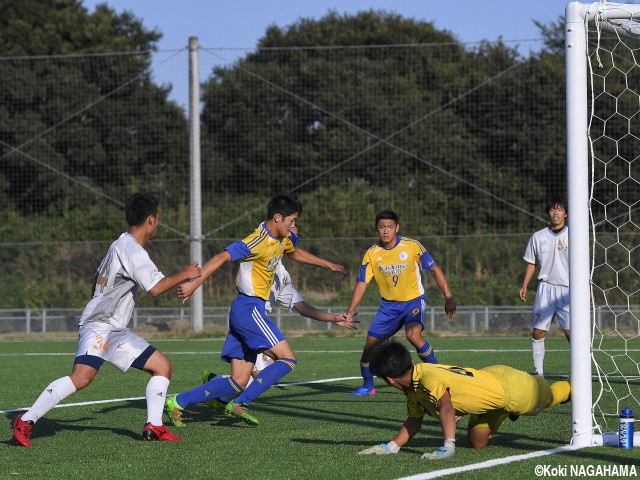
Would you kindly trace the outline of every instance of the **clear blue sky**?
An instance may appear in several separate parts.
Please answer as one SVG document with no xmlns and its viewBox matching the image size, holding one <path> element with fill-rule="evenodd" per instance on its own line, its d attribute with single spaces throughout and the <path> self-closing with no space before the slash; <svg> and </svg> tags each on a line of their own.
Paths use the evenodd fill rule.
<svg viewBox="0 0 640 480">
<path fill-rule="evenodd" d="M 506 41 L 539 39 L 539 32 L 532 20 L 538 20 L 543 22 L 556 21 L 564 14 L 567 0 L 341 0 L 226 0 L 84 0 L 83 4 L 92 13 L 98 3 L 106 3 L 119 14 L 126 9 L 143 21 L 146 28 L 159 30 L 164 36 L 158 44 L 159 50 L 174 50 L 186 47 L 190 36 L 198 36 L 201 47 L 212 48 L 224 48 L 253 49 L 270 24 L 285 27 L 294 23 L 301 18 L 320 18 L 333 8 L 340 14 L 372 9 L 389 11 L 416 20 L 433 22 L 436 28 L 449 30 L 462 42 L 476 42 L 482 40 L 496 40 L 500 37 Z M 526 55 L 531 50 L 538 50 L 541 42 L 519 42 L 521 53 Z M 156 78 L 157 81 L 174 83 L 171 78 Z M 184 106 L 186 99 L 175 99 Z M 247 53 L 239 50 L 237 56 Z"/>
<path fill-rule="evenodd" d="M 396 13 L 408 18 L 433 22 L 437 28 L 451 30 L 462 42 L 472 42 L 484 39 L 495 40 L 501 36 L 505 40 L 533 39 L 539 36 L 533 20 L 546 22 L 558 19 L 565 11 L 567 0 L 342 0 L 236 0 L 226 1 L 204 0 L 84 0 L 85 7 L 92 13 L 98 3 L 106 3 L 118 13 L 124 10 L 132 11 L 149 28 L 157 28 L 165 35 L 159 44 L 161 50 L 186 47 L 190 35 L 199 37 L 200 44 L 206 47 L 245 48 L 254 47 L 269 25 L 284 27 L 295 22 L 300 18 L 320 18 L 333 8 L 341 13 L 355 13 L 362 10 L 375 9 Z"/>
</svg>

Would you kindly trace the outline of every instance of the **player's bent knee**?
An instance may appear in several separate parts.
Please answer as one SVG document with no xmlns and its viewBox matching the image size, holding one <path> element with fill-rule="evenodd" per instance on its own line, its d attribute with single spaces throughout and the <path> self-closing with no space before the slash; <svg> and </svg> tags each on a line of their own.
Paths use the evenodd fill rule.
<svg viewBox="0 0 640 480">
<path fill-rule="evenodd" d="M 469 443 L 471 447 L 477 449 L 481 449 L 486 447 L 488 443 L 488 439 L 484 441 L 473 440 L 469 440 Z"/>
<path fill-rule="evenodd" d="M 470 447 L 478 449 L 486 447 L 490 438 L 490 429 L 486 428 L 471 428 L 468 433 L 468 442 Z"/>
<path fill-rule="evenodd" d="M 90 385 L 94 377 L 81 376 L 77 376 L 75 377 L 71 377 L 72 382 L 77 391 L 85 388 Z"/>
</svg>

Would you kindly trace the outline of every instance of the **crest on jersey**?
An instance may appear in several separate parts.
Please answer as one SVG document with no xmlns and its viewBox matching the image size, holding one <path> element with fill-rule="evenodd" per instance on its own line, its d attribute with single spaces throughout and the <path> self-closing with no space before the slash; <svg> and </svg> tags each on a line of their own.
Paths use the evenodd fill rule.
<svg viewBox="0 0 640 480">
<path fill-rule="evenodd" d="M 399 254 L 399 258 L 402 262 L 403 261 L 407 260 L 408 257 L 408 253 L 404 251 Z"/>
</svg>

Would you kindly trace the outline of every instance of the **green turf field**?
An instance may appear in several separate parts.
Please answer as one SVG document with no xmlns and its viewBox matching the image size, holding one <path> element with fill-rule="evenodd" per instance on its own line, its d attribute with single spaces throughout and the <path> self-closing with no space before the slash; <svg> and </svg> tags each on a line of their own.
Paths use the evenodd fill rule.
<svg viewBox="0 0 640 480">
<path fill-rule="evenodd" d="M 406 409 L 403 394 L 377 380 L 377 396 L 354 398 L 347 394 L 360 385 L 358 364 L 364 338 L 291 338 L 299 366 L 282 382 L 303 384 L 273 388 L 253 403 L 251 411 L 262 423 L 256 428 L 223 416 L 204 406 L 192 405 L 185 416 L 186 428 L 170 428 L 182 437 L 181 442 L 142 442 L 141 430 L 146 418 L 144 391 L 149 376 L 136 370 L 123 374 L 106 364 L 92 385 L 66 399 L 62 405 L 79 404 L 53 410 L 34 426 L 31 448 L 16 447 L 11 440 L 9 421 L 17 413 L 7 411 L 30 406 L 49 382 L 70 372 L 76 345 L 74 341 L 0 342 L 0 373 L 2 380 L 0 409 L 3 413 L 3 439 L 0 443 L 0 478 L 60 478 L 267 479 L 391 479 L 473 466 L 494 459 L 496 466 L 453 473 L 442 478 L 496 480 L 536 478 L 535 466 L 566 467 L 582 465 L 593 468 L 616 465 L 640 465 L 640 448 L 625 451 L 610 447 L 592 448 L 499 464 L 512 457 L 561 447 L 569 443 L 571 427 L 570 405 L 560 405 L 535 417 L 521 418 L 516 422 L 506 421 L 487 448 L 478 451 L 465 447 L 466 418 L 459 423 L 455 458 L 438 463 L 419 459 L 424 451 L 437 449 L 442 443 L 439 423 L 427 417 L 421 433 L 396 456 L 356 456 L 357 451 L 392 439 L 405 417 Z M 532 363 L 529 337 L 459 337 L 431 339 L 441 363 L 475 367 L 504 363 L 530 372 Z M 151 342 L 171 359 L 175 371 L 169 393 L 177 393 L 197 385 L 203 368 L 223 372 L 229 367 L 218 359 L 223 340 L 160 340 Z M 562 336 L 547 338 L 546 375 L 568 375 L 569 346 Z"/>
</svg>

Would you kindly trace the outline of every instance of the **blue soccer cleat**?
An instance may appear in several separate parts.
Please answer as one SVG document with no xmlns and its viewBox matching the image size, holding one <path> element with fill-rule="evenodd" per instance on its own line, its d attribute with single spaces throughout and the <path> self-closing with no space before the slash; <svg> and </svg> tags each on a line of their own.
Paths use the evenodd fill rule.
<svg viewBox="0 0 640 480">
<path fill-rule="evenodd" d="M 354 391 L 354 392 L 350 393 L 350 396 L 368 396 L 375 395 L 376 393 L 375 387 L 370 389 L 365 387 L 361 387 Z"/>
</svg>

